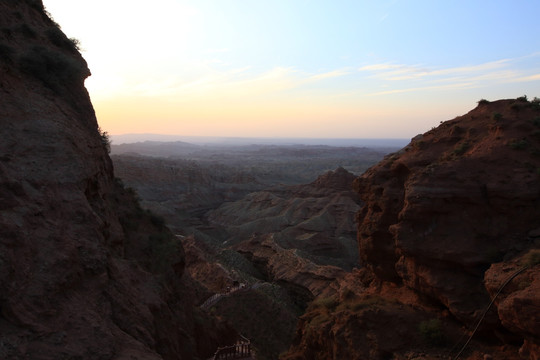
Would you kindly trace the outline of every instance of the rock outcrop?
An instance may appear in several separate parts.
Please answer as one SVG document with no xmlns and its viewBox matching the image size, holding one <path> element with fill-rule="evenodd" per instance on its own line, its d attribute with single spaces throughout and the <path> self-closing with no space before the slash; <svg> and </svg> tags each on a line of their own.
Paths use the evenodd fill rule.
<svg viewBox="0 0 540 360">
<path fill-rule="evenodd" d="M 90 73 L 77 48 L 77 42 L 67 38 L 45 12 L 41 0 L 1 1 L 0 4 L 0 202 L 0 359 L 190 359 L 209 356 L 221 341 L 230 341 L 235 333 L 225 326 L 194 312 L 191 293 L 191 280 L 184 275 L 184 254 L 181 246 L 157 218 L 139 208 L 134 196 L 114 178 L 112 163 L 107 153 L 107 134 L 100 133 L 84 80 Z"/>
<path fill-rule="evenodd" d="M 460 327 L 467 329 L 463 335 L 470 335 L 492 299 L 512 273 L 524 266 L 517 260 L 530 249 L 539 248 L 540 188 L 540 102 L 519 98 L 493 102 L 481 101 L 477 107 L 466 115 L 444 122 L 438 127 L 414 138 L 407 147 L 387 157 L 356 180 L 355 187 L 365 204 L 358 215 L 358 238 L 360 255 L 364 268 L 355 275 L 365 284 L 366 289 L 356 288 L 349 306 L 339 307 L 341 299 L 336 299 L 331 311 L 313 307 L 306 314 L 288 359 L 339 358 L 336 351 L 349 351 L 349 358 L 361 359 L 408 358 L 422 354 L 427 358 L 438 358 L 458 342 Z M 539 268 L 538 260 L 529 261 L 529 268 L 508 284 L 495 301 L 493 310 L 486 313 L 469 347 L 460 358 L 481 358 L 485 353 L 495 359 L 539 358 L 540 337 L 538 310 L 539 294 L 535 277 Z M 392 338 L 377 329 L 381 326 L 397 329 Z M 367 301 L 378 316 L 369 317 L 363 304 Z M 407 338 L 411 339 L 410 345 L 392 346 Z M 309 352 L 317 343 L 319 351 L 315 357 Z M 367 348 L 359 349 L 351 344 L 363 343 Z M 387 303 L 390 298 L 402 311 L 394 312 L 396 305 Z M 368 300 L 375 295 L 382 305 Z M 321 342 L 326 335 L 334 338 Z M 355 322 L 346 320 L 353 315 Z M 417 342 L 421 334 L 424 341 Z"/>
<path fill-rule="evenodd" d="M 438 128 L 414 139 L 410 145 L 399 153 L 393 154 L 358 178 L 355 187 L 366 203 L 358 217 L 360 254 L 367 267 L 378 277 L 384 280 L 400 282 L 438 301 L 460 320 L 469 325 L 475 321 L 480 305 L 490 301 L 483 283 L 483 274 L 492 263 L 511 257 L 535 245 L 527 234 L 538 227 L 540 184 L 540 124 L 536 123 L 540 114 L 536 105 L 525 100 L 505 100 L 479 106 L 468 114 L 442 124 Z"/>
</svg>

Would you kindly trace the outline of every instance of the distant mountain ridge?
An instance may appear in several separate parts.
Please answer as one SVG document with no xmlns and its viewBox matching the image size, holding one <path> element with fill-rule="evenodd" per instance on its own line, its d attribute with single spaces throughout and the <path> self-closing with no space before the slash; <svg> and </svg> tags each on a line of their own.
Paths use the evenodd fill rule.
<svg viewBox="0 0 540 360">
<path fill-rule="evenodd" d="M 148 141 L 157 142 L 175 142 L 179 141 L 199 145 L 231 145 L 236 146 L 256 144 L 263 145 L 320 145 L 337 146 L 341 147 L 345 146 L 366 147 L 376 148 L 381 147 L 403 147 L 408 143 L 409 139 L 391 138 L 299 138 L 277 137 L 273 138 L 259 137 L 227 137 L 205 136 L 190 136 L 159 134 L 119 134 L 119 135 L 110 135 L 113 145 L 117 145 L 135 143 L 139 143 Z"/>
</svg>

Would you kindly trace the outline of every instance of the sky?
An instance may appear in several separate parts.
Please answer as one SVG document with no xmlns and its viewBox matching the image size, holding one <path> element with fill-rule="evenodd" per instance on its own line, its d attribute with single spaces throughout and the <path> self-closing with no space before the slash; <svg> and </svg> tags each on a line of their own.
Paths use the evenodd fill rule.
<svg viewBox="0 0 540 360">
<path fill-rule="evenodd" d="M 410 138 L 474 108 L 479 99 L 494 100 L 521 96 L 540 97 L 540 2 L 536 0 L 355 0 L 55 0 L 43 0 L 46 8 L 68 37 L 78 39 L 92 74 L 86 82 L 101 128 L 110 134 L 147 133 L 192 136 L 360 138 Z"/>
</svg>

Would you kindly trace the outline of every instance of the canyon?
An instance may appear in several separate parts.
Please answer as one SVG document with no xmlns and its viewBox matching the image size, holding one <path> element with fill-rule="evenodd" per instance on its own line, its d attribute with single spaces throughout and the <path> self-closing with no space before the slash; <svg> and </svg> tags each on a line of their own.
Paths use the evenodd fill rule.
<svg viewBox="0 0 540 360">
<path fill-rule="evenodd" d="M 537 281 L 539 248 L 538 227 L 540 101 L 522 98 L 489 102 L 485 100 L 467 114 L 441 123 L 438 127 L 416 137 L 405 147 L 389 154 L 358 176 L 341 167 L 328 171 L 307 184 L 267 184 L 252 173 L 244 174 L 235 186 L 242 191 L 218 191 L 229 198 L 209 197 L 219 201 L 205 208 L 198 216 L 174 217 L 180 208 L 163 210 L 150 197 L 146 199 L 156 212 L 162 213 L 181 235 L 188 254 L 187 271 L 203 285 L 206 295 L 223 292 L 228 285 L 235 283 L 248 284 L 247 288 L 224 298 L 210 310 L 227 318 L 261 349 L 260 358 L 304 359 L 437 359 L 446 357 L 512 359 L 538 357 L 538 285 Z M 131 171 L 141 166 L 132 158 L 130 163 L 124 154 L 112 157 L 122 163 L 117 168 L 136 189 L 152 188 L 152 180 L 141 185 L 141 176 L 130 177 Z M 190 191 L 177 189 L 164 197 L 168 202 Z M 150 171 L 135 171 L 160 177 L 159 166 Z M 280 334 L 280 339 L 267 340 L 274 334 Z M 142 157 L 142 163 L 157 161 Z M 462 347 L 470 335 L 470 343 Z"/>
<path fill-rule="evenodd" d="M 66 37 L 45 10 L 41 1 L 29 0 L 0 2 L 0 131 L 3 139 L 0 143 L 0 359 L 208 359 L 221 347 L 235 343 L 241 335 L 250 339 L 256 359 L 540 359 L 540 100 L 522 98 L 493 101 L 481 100 L 474 109 L 413 138 L 406 147 L 384 149 L 312 145 L 254 145 L 212 148 L 181 142 L 114 145 L 99 127 L 84 81 L 91 74 L 74 41 Z"/>
</svg>

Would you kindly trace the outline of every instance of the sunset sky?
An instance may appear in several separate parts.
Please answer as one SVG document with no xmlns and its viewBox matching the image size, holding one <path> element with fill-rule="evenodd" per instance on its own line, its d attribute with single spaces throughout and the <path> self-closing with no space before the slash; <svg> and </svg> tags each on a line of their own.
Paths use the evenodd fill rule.
<svg viewBox="0 0 540 360">
<path fill-rule="evenodd" d="M 522 96 L 540 97 L 540 2 L 536 0 L 447 1 L 443 0 L 358 0 L 354 1 L 322 0 L 44 0 L 45 6 L 68 36 L 79 39 L 92 74 L 86 81 L 101 127 L 111 134 L 152 133 L 198 136 L 367 138 L 409 138 L 472 109 L 481 98 L 492 100 Z"/>
</svg>

